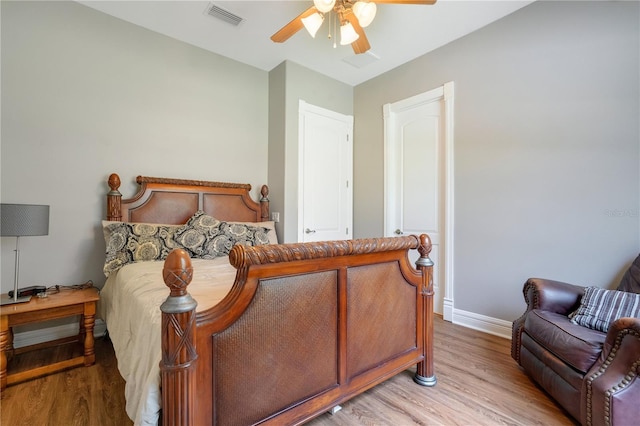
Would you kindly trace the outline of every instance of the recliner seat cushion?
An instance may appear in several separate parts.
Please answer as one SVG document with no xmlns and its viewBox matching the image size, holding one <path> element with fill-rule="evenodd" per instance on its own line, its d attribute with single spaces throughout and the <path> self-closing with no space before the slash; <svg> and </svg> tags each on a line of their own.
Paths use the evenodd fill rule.
<svg viewBox="0 0 640 426">
<path fill-rule="evenodd" d="M 528 313 L 524 326 L 525 331 L 537 342 L 565 362 L 582 373 L 586 373 L 599 357 L 607 334 L 572 323 L 567 316 L 551 312 L 535 309 Z"/>
</svg>

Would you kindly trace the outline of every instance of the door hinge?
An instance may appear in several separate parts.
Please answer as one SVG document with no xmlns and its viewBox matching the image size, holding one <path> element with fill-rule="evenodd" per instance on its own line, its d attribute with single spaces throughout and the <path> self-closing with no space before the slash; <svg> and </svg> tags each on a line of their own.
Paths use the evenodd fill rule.
<svg viewBox="0 0 640 426">
<path fill-rule="evenodd" d="M 347 179 L 346 184 L 346 188 L 349 188 L 349 182 Z"/>
<path fill-rule="evenodd" d="M 347 226 L 346 231 L 346 235 L 349 235 L 349 229 Z"/>
</svg>

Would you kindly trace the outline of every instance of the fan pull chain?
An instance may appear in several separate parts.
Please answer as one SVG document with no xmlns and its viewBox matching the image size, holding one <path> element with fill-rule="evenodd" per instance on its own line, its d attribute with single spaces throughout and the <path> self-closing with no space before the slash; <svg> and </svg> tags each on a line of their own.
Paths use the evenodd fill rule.
<svg viewBox="0 0 640 426">
<path fill-rule="evenodd" d="M 338 14 L 336 13 L 334 13 L 334 20 L 333 31 L 334 35 L 333 40 L 333 47 L 334 49 L 337 48 L 337 41 L 336 43 L 337 36 L 336 29 L 338 25 Z"/>
</svg>

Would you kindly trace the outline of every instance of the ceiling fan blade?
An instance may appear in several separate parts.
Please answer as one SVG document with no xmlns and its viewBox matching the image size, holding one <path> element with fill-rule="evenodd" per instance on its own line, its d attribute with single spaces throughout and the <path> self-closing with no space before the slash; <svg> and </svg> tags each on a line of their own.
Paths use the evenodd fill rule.
<svg viewBox="0 0 640 426">
<path fill-rule="evenodd" d="M 271 40 L 275 42 L 281 43 L 287 40 L 301 29 L 304 27 L 302 19 L 307 17 L 317 12 L 317 9 L 313 6 L 303 12 L 271 36 Z"/>
<path fill-rule="evenodd" d="M 431 5 L 437 2 L 435 1 L 437 0 L 370 0 L 375 3 L 386 4 L 410 4 L 427 5 Z"/>
<path fill-rule="evenodd" d="M 356 54 L 360 54 L 365 52 L 370 49 L 370 45 L 367 38 L 363 28 L 361 27 L 357 18 L 354 13 L 349 10 L 344 13 L 344 18 L 348 20 L 352 25 L 354 29 L 359 36 L 359 38 L 351 44 L 353 49 Z"/>
</svg>

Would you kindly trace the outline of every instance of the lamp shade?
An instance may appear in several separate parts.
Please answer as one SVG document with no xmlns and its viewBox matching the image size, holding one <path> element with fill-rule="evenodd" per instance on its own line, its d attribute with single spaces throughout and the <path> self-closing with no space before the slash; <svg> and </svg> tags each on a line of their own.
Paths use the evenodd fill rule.
<svg viewBox="0 0 640 426">
<path fill-rule="evenodd" d="M 374 19 L 376 14 L 377 8 L 375 3 L 366 1 L 360 0 L 353 5 L 353 11 L 356 16 L 361 27 L 367 27 Z"/>
<path fill-rule="evenodd" d="M 49 205 L 17 204 L 3 204 L 0 204 L 0 236 L 35 236 L 48 235 L 49 225 Z"/>
<path fill-rule="evenodd" d="M 309 16 L 301 19 L 304 26 L 311 36 L 315 38 L 316 33 L 324 21 L 324 17 L 319 13 L 314 13 Z"/>
<path fill-rule="evenodd" d="M 328 12 L 332 10 L 334 6 L 336 1 L 334 0 L 314 0 L 314 5 L 318 11 L 324 13 Z"/>
<path fill-rule="evenodd" d="M 355 30 L 353 26 L 350 22 L 348 22 L 341 26 L 340 29 L 341 38 L 340 43 L 342 45 L 347 45 L 352 43 L 359 38 L 359 34 Z"/>
</svg>

